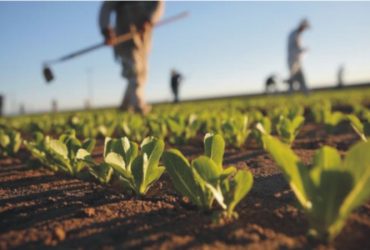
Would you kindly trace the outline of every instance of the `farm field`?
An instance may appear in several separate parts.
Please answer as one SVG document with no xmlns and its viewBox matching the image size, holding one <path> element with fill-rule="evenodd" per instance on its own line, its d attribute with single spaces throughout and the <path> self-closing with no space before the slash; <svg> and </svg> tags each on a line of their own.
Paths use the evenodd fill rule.
<svg viewBox="0 0 370 250">
<path fill-rule="evenodd" d="M 203 101 L 173 105 L 165 104 L 154 106 L 152 113 L 147 117 L 126 113 L 122 114 L 112 110 L 98 110 L 13 117 L 0 120 L 1 127 L 0 192 L 0 249 L 46 249 L 50 248 L 109 249 L 115 248 L 134 249 L 370 249 L 370 204 L 369 199 L 370 181 L 370 157 L 364 153 L 370 147 L 367 138 L 370 134 L 370 88 L 313 93 L 307 97 L 298 94 L 290 96 L 271 96 Z M 187 170 L 177 170 L 184 162 L 176 149 L 191 162 L 201 178 L 187 191 L 177 181 L 176 176 L 187 176 Z M 355 204 L 348 214 L 343 212 L 345 224 L 333 233 L 323 224 L 342 220 L 334 216 L 344 209 L 342 204 Z M 216 182 L 208 178 L 213 170 L 205 173 L 200 170 L 206 166 L 231 170 Z M 315 169 L 322 171 L 319 185 L 315 181 Z M 345 199 L 351 195 L 357 199 L 351 203 Z M 221 160 L 215 154 L 222 155 L 224 141 L 225 151 Z M 305 180 L 305 173 L 309 173 L 312 181 Z M 339 163 L 335 151 L 341 156 L 343 163 Z M 298 155 L 299 165 L 291 154 Z M 184 177 L 183 183 L 194 183 Z M 304 205 L 307 198 L 313 205 Z M 301 169 L 298 175 L 291 169 Z M 155 174 L 151 181 L 145 180 Z M 208 202 L 198 197 L 207 197 Z M 317 205 L 318 210 L 309 210 Z M 307 234 L 314 229 L 316 234 Z M 320 155 L 315 152 L 323 148 Z M 342 166 L 334 170 L 336 164 Z"/>
</svg>

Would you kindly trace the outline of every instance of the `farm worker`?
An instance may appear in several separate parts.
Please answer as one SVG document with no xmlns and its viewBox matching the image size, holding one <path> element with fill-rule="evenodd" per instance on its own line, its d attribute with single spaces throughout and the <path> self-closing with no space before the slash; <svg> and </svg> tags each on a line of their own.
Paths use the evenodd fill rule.
<svg viewBox="0 0 370 250">
<path fill-rule="evenodd" d="M 4 100 L 3 95 L 0 94 L 0 117 L 3 116 L 3 104 Z"/>
<path fill-rule="evenodd" d="M 301 46 L 301 37 L 302 33 L 310 27 L 308 20 L 305 19 L 300 22 L 299 26 L 290 33 L 288 39 L 288 65 L 290 73 L 290 76 L 287 82 L 289 85 L 289 91 L 291 94 L 293 90 L 293 86 L 297 81 L 299 84 L 300 90 L 307 94 L 308 94 L 308 90 L 306 84 L 305 78 L 302 70 L 301 59 L 303 53 L 307 51 L 307 49 Z"/>
<path fill-rule="evenodd" d="M 273 74 L 271 75 L 266 79 L 265 84 L 265 88 L 266 94 L 270 93 L 277 92 L 277 84 L 276 75 Z"/>
<path fill-rule="evenodd" d="M 181 74 L 175 70 L 173 69 L 171 72 L 171 80 L 170 78 L 171 89 L 174 96 L 174 103 L 178 103 L 179 101 L 179 88 L 180 82 L 181 82 L 183 78 Z"/>
<path fill-rule="evenodd" d="M 135 35 L 130 41 L 119 44 L 114 47 L 114 53 L 117 60 L 121 63 L 123 68 L 122 72 L 122 76 L 127 79 L 128 83 L 120 108 L 122 110 L 130 110 L 144 114 L 148 113 L 151 108 L 144 100 L 144 87 L 147 79 L 148 65 L 148 57 L 151 46 L 152 28 L 159 21 L 164 9 L 164 5 L 163 1 L 130 1 L 114 2 L 107 1 L 102 4 L 99 17 L 99 23 L 101 31 L 105 39 L 106 45 L 113 45 L 117 36 L 131 32 Z M 111 26 L 110 20 L 113 13 L 115 14 L 115 27 Z"/>
<path fill-rule="evenodd" d="M 344 65 L 340 65 L 340 66 L 337 73 L 337 81 L 338 81 L 337 85 L 338 83 L 337 87 L 339 88 L 343 87 L 344 83 L 343 77 L 345 69 Z"/>
</svg>

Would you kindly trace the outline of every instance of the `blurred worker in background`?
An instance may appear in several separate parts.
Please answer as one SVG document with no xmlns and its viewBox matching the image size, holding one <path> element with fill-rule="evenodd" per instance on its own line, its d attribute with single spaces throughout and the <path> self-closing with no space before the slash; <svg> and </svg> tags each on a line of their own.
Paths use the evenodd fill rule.
<svg viewBox="0 0 370 250">
<path fill-rule="evenodd" d="M 0 94 L 0 117 L 3 116 L 3 107 L 4 99 L 3 95 Z"/>
<path fill-rule="evenodd" d="M 338 83 L 337 83 L 338 85 L 337 86 L 338 88 L 342 88 L 344 84 L 343 79 L 343 77 L 345 69 L 344 65 L 340 65 L 340 66 L 337 73 L 337 79 Z"/>
<path fill-rule="evenodd" d="M 171 80 L 170 78 L 171 89 L 174 96 L 174 103 L 178 103 L 179 101 L 179 88 L 180 84 L 183 79 L 182 75 L 174 69 L 171 72 Z"/>
<path fill-rule="evenodd" d="M 25 106 L 22 102 L 19 107 L 19 114 L 22 115 L 26 114 L 26 111 Z"/>
<path fill-rule="evenodd" d="M 295 84 L 298 83 L 299 85 L 299 89 L 308 95 L 308 90 L 306 84 L 305 78 L 302 70 L 301 59 L 303 53 L 307 51 L 307 48 L 303 48 L 301 44 L 301 37 L 302 33 L 310 27 L 308 20 L 305 19 L 300 22 L 299 26 L 290 33 L 288 39 L 288 65 L 290 73 L 290 78 L 286 81 L 289 85 L 289 92 L 292 93 Z"/>
<path fill-rule="evenodd" d="M 273 74 L 269 76 L 266 80 L 265 84 L 265 88 L 266 94 L 272 93 L 276 92 L 274 93 L 278 92 L 277 85 L 277 81 L 276 77 L 277 78 L 275 74 Z"/>
<path fill-rule="evenodd" d="M 56 99 L 53 99 L 52 102 L 52 113 L 57 113 L 58 111 L 58 104 Z"/>
<path fill-rule="evenodd" d="M 154 25 L 158 22 L 163 13 L 164 7 L 163 1 L 125 1 L 121 2 L 104 2 L 101 8 L 99 18 L 99 23 L 101 31 L 105 39 L 106 45 L 114 45 L 117 36 L 131 32 L 136 35 L 130 41 L 119 44 L 114 47 L 115 58 L 121 63 L 123 67 L 122 76 L 127 79 L 128 83 L 120 109 L 123 110 L 131 110 L 145 114 L 149 112 L 151 107 L 147 105 L 144 99 L 144 86 L 147 80 L 148 64 L 148 56 L 151 45 L 152 30 Z M 115 16 L 115 26 L 111 26 L 110 20 L 114 12 Z"/>
</svg>

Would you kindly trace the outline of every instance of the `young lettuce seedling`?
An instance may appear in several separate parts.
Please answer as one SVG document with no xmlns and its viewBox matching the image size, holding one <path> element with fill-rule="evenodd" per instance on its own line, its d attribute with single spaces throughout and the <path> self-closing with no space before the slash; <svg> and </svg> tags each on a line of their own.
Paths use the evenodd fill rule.
<svg viewBox="0 0 370 250">
<path fill-rule="evenodd" d="M 183 144 L 185 141 L 185 139 L 183 135 L 185 130 L 186 124 L 184 116 L 176 115 L 178 116 L 169 117 L 167 120 L 167 125 L 170 131 L 168 140 L 169 140 L 170 143 L 175 144 Z"/>
<path fill-rule="evenodd" d="M 131 140 L 138 142 L 142 141 L 144 137 L 148 134 L 149 130 L 147 125 L 143 117 L 140 116 L 135 114 L 136 115 L 132 115 L 125 117 L 125 118 L 119 125 L 120 131 L 122 135 L 127 137 Z"/>
<path fill-rule="evenodd" d="M 77 157 L 77 152 L 81 149 L 91 152 L 95 145 L 95 140 L 91 139 L 87 139 L 83 142 L 80 142 L 75 136 L 75 131 L 70 131 L 60 136 L 59 140 L 53 139 L 47 136 L 45 137 L 40 133 L 36 133 L 35 137 L 35 141 L 31 142 L 25 142 L 26 147 L 36 159 L 38 159 L 43 165 L 48 166 L 55 171 L 60 171 L 68 173 L 73 176 L 77 176 L 86 164 Z"/>
<path fill-rule="evenodd" d="M 64 144 L 67 150 L 67 157 L 69 160 L 72 172 L 71 170 L 70 174 L 72 175 L 76 175 L 81 172 L 85 165 L 85 163 L 77 158 L 77 153 L 79 149 L 83 149 L 90 153 L 92 152 L 94 148 L 96 143 L 95 139 L 86 139 L 82 142 L 76 138 L 76 135 L 74 130 L 73 130 L 61 135 L 59 139 L 59 142 L 61 142 L 60 147 L 64 148 L 63 144 Z M 53 143 L 57 144 L 57 140 Z M 64 153 L 65 152 L 63 148 L 63 155 Z"/>
<path fill-rule="evenodd" d="M 113 170 L 111 162 L 114 161 L 114 154 L 118 154 L 123 151 L 123 141 L 119 139 L 111 139 L 110 137 L 106 137 L 104 144 L 104 154 L 103 152 L 104 161 L 100 163 L 96 163 L 93 159 L 90 152 L 83 149 L 80 149 L 77 153 L 77 158 L 89 165 L 89 172 L 101 183 L 105 184 L 109 183 L 112 177 L 114 170 Z M 137 147 L 136 143 L 133 143 L 133 147 L 130 148 L 129 152 L 134 155 L 137 154 Z M 127 137 L 124 138 L 128 141 Z"/>
<path fill-rule="evenodd" d="M 107 184 L 109 183 L 111 179 L 113 174 L 113 170 L 109 164 L 107 163 L 105 159 L 102 163 L 96 163 L 93 159 L 91 155 L 91 153 L 84 149 L 79 149 L 76 157 L 81 161 L 88 165 L 88 170 L 91 175 L 102 184 Z"/>
<path fill-rule="evenodd" d="M 240 116 L 236 116 L 223 123 L 221 127 L 222 133 L 227 143 L 234 146 L 238 148 L 242 147 L 247 139 L 251 131 L 248 127 L 249 123 L 248 122 L 248 116 L 244 115 Z"/>
<path fill-rule="evenodd" d="M 84 138 L 96 138 L 97 134 L 98 134 L 98 130 L 96 127 L 94 119 L 91 115 L 86 114 L 85 116 L 79 115 L 81 114 L 77 114 L 69 117 L 68 122 L 68 127 L 76 131 L 77 135 L 81 136 Z"/>
<path fill-rule="evenodd" d="M 171 132 L 168 139 L 169 139 L 170 143 L 175 144 L 183 144 L 189 140 L 190 139 L 196 136 L 201 127 L 202 123 L 197 117 L 195 114 L 191 114 L 187 116 L 185 115 L 178 115 L 170 117 L 166 122 L 166 123 L 168 127 Z"/>
<path fill-rule="evenodd" d="M 326 101 L 319 102 L 311 106 L 310 110 L 313 117 L 316 123 L 324 124 L 324 118 L 325 117 L 327 113 L 331 113 L 332 108 L 330 102 L 326 100 Z"/>
<path fill-rule="evenodd" d="M 104 124 L 102 124 L 97 127 L 97 135 L 102 137 L 103 138 L 107 137 L 111 137 L 115 131 L 117 125 L 116 121 L 111 121 Z"/>
<path fill-rule="evenodd" d="M 265 146 L 262 139 L 262 133 L 260 129 L 258 129 L 258 127 L 262 129 L 265 132 L 263 133 L 271 134 L 272 127 L 270 118 L 266 116 L 262 116 L 259 120 L 257 120 L 256 128 L 252 130 L 252 133 L 258 144 L 263 148 L 265 148 Z"/>
<path fill-rule="evenodd" d="M 186 141 L 187 141 L 192 138 L 196 137 L 196 136 L 202 125 L 202 123 L 198 117 L 194 114 L 190 114 L 187 120 L 187 124 L 185 127 L 184 136 Z"/>
<path fill-rule="evenodd" d="M 51 140 L 46 138 L 45 137 L 41 132 L 35 132 L 33 136 L 35 140 L 31 141 L 24 141 L 23 143 L 28 151 L 30 152 L 33 158 L 37 160 L 41 165 L 49 167 L 52 171 L 58 171 L 58 168 L 51 159 L 48 159 L 48 155 L 46 153 L 46 140 Z"/>
<path fill-rule="evenodd" d="M 280 168 L 286 180 L 289 182 L 290 186 L 303 209 L 309 221 L 310 227 L 309 234 L 321 240 L 333 240 L 340 232 L 345 224 L 346 220 L 352 211 L 366 202 L 370 197 L 370 142 L 362 142 L 357 144 L 348 151 L 346 158 L 342 161 L 338 152 L 333 148 L 325 146 L 316 151 L 312 168 L 306 167 L 289 147 L 270 135 L 263 134 L 263 139 L 266 144 L 266 149 L 270 154 Z"/>
<path fill-rule="evenodd" d="M 345 120 L 346 116 L 342 113 L 338 111 L 334 111 L 336 112 L 326 112 L 324 113 L 323 122 L 325 126 L 326 131 L 329 133 L 333 133 L 335 132 L 335 128 L 344 120 Z"/>
<path fill-rule="evenodd" d="M 304 114 L 304 107 L 300 105 L 297 102 L 296 104 L 291 106 L 288 108 L 287 109 L 286 116 L 291 120 L 292 120 L 297 117 L 299 116 L 303 116 Z"/>
<path fill-rule="evenodd" d="M 97 168 L 104 169 L 114 169 L 119 174 L 122 184 L 126 187 L 135 192 L 135 194 L 141 196 L 145 195 L 148 190 L 160 177 L 164 171 L 164 167 L 159 167 L 159 161 L 164 149 L 164 144 L 163 140 L 160 140 L 153 137 L 148 137 L 144 139 L 141 145 L 141 153 L 138 149 L 138 145 L 134 142 L 130 141 L 127 137 L 124 137 L 119 139 L 105 138 L 104 157 L 104 162 L 101 164 L 97 164 L 92 161 L 90 155 L 82 150 L 79 152 L 81 158 L 91 165 L 93 170 Z M 99 177 L 98 172 L 93 174 Z"/>
<path fill-rule="evenodd" d="M 271 120 L 273 124 L 277 124 L 279 121 L 281 116 L 287 117 L 288 119 L 292 120 L 297 117 L 299 116 L 303 116 L 304 112 L 304 107 L 296 103 L 295 105 L 285 106 L 287 105 L 282 106 L 278 106 L 270 107 L 270 109 L 268 109 L 268 116 Z"/>
<path fill-rule="evenodd" d="M 149 118 L 148 119 L 148 126 L 150 130 L 150 134 L 155 137 L 161 139 L 165 139 L 168 133 L 168 130 L 167 125 L 164 119 L 159 117 L 151 118 L 153 117 Z"/>
<path fill-rule="evenodd" d="M 226 217 L 230 218 L 238 215 L 234 212 L 235 206 L 244 198 L 251 188 L 253 183 L 253 176 L 248 170 L 238 170 L 234 167 L 223 169 L 222 165 L 225 143 L 223 139 L 220 135 L 215 135 L 207 134 L 204 139 L 205 149 L 205 155 L 197 158 L 190 164 L 180 151 L 173 149 L 166 151 L 163 158 L 166 169 L 172 180 L 174 186 L 177 191 L 183 195 L 189 198 L 192 203 L 201 209 L 208 210 L 212 208 L 215 199 L 219 205 L 225 212 Z"/>
<path fill-rule="evenodd" d="M 294 117 L 291 121 L 289 118 L 282 116 L 281 115 L 279 121 L 276 125 L 276 129 L 278 134 L 282 141 L 290 145 L 292 144 L 298 134 L 300 129 L 304 123 L 305 118 L 304 117 L 299 115 L 299 116 Z"/>
<path fill-rule="evenodd" d="M 329 101 L 325 101 L 325 102 L 318 103 L 314 105 L 311 109 L 311 113 L 312 113 L 316 123 L 320 123 L 325 125 L 325 129 L 328 133 L 332 133 L 336 130 L 335 129 L 342 121 L 346 119 L 346 116 L 342 113 L 338 111 L 332 111 L 332 107 L 330 102 Z"/>
<path fill-rule="evenodd" d="M 4 128 L 0 128 L 0 156 L 11 156 L 15 155 L 18 151 L 20 147 L 21 143 L 21 137 L 20 133 L 12 129 Z"/>
</svg>

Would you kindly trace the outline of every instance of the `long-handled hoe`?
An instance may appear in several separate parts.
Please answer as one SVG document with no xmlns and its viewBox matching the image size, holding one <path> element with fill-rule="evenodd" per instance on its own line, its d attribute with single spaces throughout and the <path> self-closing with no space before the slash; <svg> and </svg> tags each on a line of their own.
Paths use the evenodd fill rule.
<svg viewBox="0 0 370 250">
<path fill-rule="evenodd" d="M 94 51 L 100 48 L 107 46 L 104 41 L 99 43 L 82 49 L 61 57 L 57 59 L 53 60 L 46 61 L 43 65 L 43 74 L 45 79 L 47 83 L 49 83 L 54 79 L 54 75 L 50 67 L 50 65 L 58 63 L 64 62 L 92 51 Z M 178 14 L 162 20 L 158 22 L 155 26 L 155 28 L 168 24 L 188 16 L 188 12 L 182 12 Z M 111 46 L 115 46 L 119 44 L 123 43 L 132 39 L 135 34 L 136 36 L 136 32 L 128 32 L 130 33 L 123 34 L 117 37 L 115 41 L 117 41 Z"/>
</svg>

